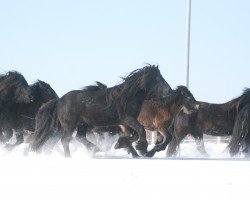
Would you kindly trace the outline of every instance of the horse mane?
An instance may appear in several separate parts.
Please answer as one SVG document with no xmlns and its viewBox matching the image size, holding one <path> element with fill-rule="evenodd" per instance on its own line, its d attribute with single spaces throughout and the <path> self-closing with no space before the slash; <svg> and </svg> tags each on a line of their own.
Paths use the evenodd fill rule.
<svg viewBox="0 0 250 200">
<path fill-rule="evenodd" d="M 154 77 L 154 75 L 160 73 L 158 66 L 154 65 L 147 64 L 146 66 L 140 69 L 137 69 L 133 71 L 124 77 L 121 77 L 122 81 L 120 84 L 109 88 L 104 84 L 100 82 L 96 81 L 96 85 L 90 85 L 83 88 L 82 91 L 100 91 L 106 89 L 106 101 L 108 106 L 107 107 L 111 106 L 111 105 L 115 100 L 118 96 L 121 100 L 122 105 L 126 105 L 126 103 L 129 99 L 134 97 L 138 92 L 141 89 L 146 91 L 147 89 L 148 82 L 152 80 Z"/>
<path fill-rule="evenodd" d="M 84 91 L 97 91 L 107 89 L 107 85 L 104 84 L 98 81 L 96 81 L 96 85 L 91 85 L 87 86 L 82 89 Z"/>
<path fill-rule="evenodd" d="M 31 85 L 30 86 L 32 94 L 35 97 L 33 98 L 38 98 L 38 99 L 43 97 L 43 95 L 47 95 L 54 96 L 56 98 L 58 98 L 58 96 L 55 91 L 51 88 L 50 84 L 47 83 L 43 81 L 38 79 L 38 80 Z"/>
<path fill-rule="evenodd" d="M 32 91 L 35 90 L 35 89 L 40 87 L 40 85 L 39 85 L 41 81 L 39 80 L 37 80 L 37 81 L 30 85 L 30 87 Z"/>
<path fill-rule="evenodd" d="M 44 88 L 48 89 L 51 88 L 49 84 L 43 81 L 38 79 L 38 80 L 31 85 L 30 86 L 32 90 L 39 88 Z"/>
<path fill-rule="evenodd" d="M 155 76 L 153 75 L 160 73 L 158 67 L 158 65 L 153 65 L 147 64 L 146 66 L 140 69 L 137 69 L 133 71 L 126 76 L 125 77 L 121 77 L 123 81 L 116 89 L 118 89 L 120 93 L 121 102 L 125 105 L 128 100 L 136 95 L 140 89 L 146 91 L 147 89 L 148 82 Z"/>
<path fill-rule="evenodd" d="M 245 88 L 243 91 L 242 95 L 234 99 L 233 99 L 227 103 L 227 108 L 229 111 L 235 109 L 238 111 L 240 111 L 246 104 L 250 102 L 250 88 Z"/>
<path fill-rule="evenodd" d="M 10 71 L 5 74 L 1 74 L 0 77 L 0 94 L 5 91 L 5 90 L 14 86 L 18 87 L 21 84 L 25 86 L 28 86 L 28 84 L 26 80 L 25 79 L 22 74 L 16 71 Z"/>
<path fill-rule="evenodd" d="M 185 86 L 181 85 L 177 86 L 177 89 L 175 90 L 179 90 L 181 92 L 186 93 L 190 93 L 191 94 L 190 90 Z"/>
</svg>

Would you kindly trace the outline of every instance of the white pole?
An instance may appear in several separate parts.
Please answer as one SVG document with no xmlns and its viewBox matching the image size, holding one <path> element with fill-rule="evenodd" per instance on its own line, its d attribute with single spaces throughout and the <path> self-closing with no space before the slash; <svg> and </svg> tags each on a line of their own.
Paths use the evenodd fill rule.
<svg viewBox="0 0 250 200">
<path fill-rule="evenodd" d="M 191 15 L 191 0 L 187 0 L 187 9 L 186 26 L 186 55 L 185 66 L 186 64 L 185 69 L 185 83 L 187 88 L 189 88 L 189 65 L 190 49 L 190 31 Z"/>
</svg>

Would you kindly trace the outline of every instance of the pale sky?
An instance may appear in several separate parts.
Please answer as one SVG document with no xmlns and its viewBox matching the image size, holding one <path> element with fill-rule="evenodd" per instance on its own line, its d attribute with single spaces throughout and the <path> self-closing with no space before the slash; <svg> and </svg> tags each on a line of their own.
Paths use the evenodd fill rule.
<svg viewBox="0 0 250 200">
<path fill-rule="evenodd" d="M 60 97 L 70 90 L 79 89 L 96 81 L 100 81 L 111 87 L 119 83 L 121 77 L 135 69 L 143 67 L 145 63 L 158 64 L 163 76 L 173 89 L 177 86 L 185 83 L 184 65 L 185 61 L 185 54 L 186 0 L 73 0 L 0 0 L 0 74 L 12 70 L 16 70 L 22 73 L 30 84 L 38 79 L 48 82 Z M 190 89 L 196 99 L 213 103 L 220 103 L 228 101 L 240 95 L 245 87 L 250 87 L 250 0 L 192 0 L 191 44 L 190 61 Z"/>
</svg>

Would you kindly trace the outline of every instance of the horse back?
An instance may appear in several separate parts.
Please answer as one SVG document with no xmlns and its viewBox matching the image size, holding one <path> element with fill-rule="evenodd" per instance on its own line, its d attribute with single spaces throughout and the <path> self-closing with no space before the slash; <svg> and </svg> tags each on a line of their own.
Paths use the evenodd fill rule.
<svg viewBox="0 0 250 200">
<path fill-rule="evenodd" d="M 234 123 L 236 115 L 235 111 L 230 111 L 226 109 L 225 108 L 225 104 L 211 104 L 202 102 L 200 105 L 197 118 L 197 124 L 203 133 L 210 135 L 219 136 L 231 135 L 232 133 Z"/>
<path fill-rule="evenodd" d="M 71 120 L 75 124 L 86 123 L 93 126 L 112 125 L 118 123 L 119 119 L 116 109 L 115 104 L 109 105 L 106 99 L 106 91 L 94 91 L 74 90 L 66 94 L 59 100 L 58 105 L 58 114 L 59 118 L 64 119 Z"/>
</svg>

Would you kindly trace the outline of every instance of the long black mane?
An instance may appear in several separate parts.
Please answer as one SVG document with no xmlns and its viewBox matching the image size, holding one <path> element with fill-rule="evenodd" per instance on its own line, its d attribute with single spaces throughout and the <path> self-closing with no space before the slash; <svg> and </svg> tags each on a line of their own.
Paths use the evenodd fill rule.
<svg viewBox="0 0 250 200">
<path fill-rule="evenodd" d="M 109 101 L 109 105 L 113 103 L 112 102 L 118 95 L 121 100 L 121 102 L 124 106 L 132 97 L 133 99 L 137 93 L 138 95 L 138 91 L 141 90 L 146 91 L 149 84 L 157 75 L 161 75 L 157 65 L 148 65 L 140 69 L 137 69 L 133 71 L 126 76 L 122 78 L 123 82 L 120 84 L 111 88 L 109 88 L 109 93 L 107 96 L 107 100 Z"/>
<path fill-rule="evenodd" d="M 137 69 L 133 71 L 125 77 L 122 77 L 122 80 L 125 81 L 121 84 L 122 88 L 122 98 L 126 99 L 127 98 L 131 96 L 133 96 L 137 93 L 139 89 L 147 90 L 148 83 L 154 78 L 156 74 L 160 74 L 160 72 L 158 68 L 158 66 L 152 65 L 148 65 L 140 69 Z"/>
<path fill-rule="evenodd" d="M 160 76 L 160 72 L 157 65 L 148 65 L 140 69 L 137 69 L 133 71 L 126 76 L 125 77 L 121 77 L 122 81 L 120 84 L 110 88 L 107 88 L 107 85 L 97 81 L 96 84 L 98 85 L 90 85 L 83 88 L 83 91 L 92 92 L 98 91 L 106 89 L 107 94 L 106 95 L 106 99 L 108 106 L 109 107 L 118 96 L 121 100 L 121 103 L 125 105 L 127 101 L 135 96 L 138 92 L 140 90 L 146 91 L 149 83 L 158 73 Z"/>
</svg>

